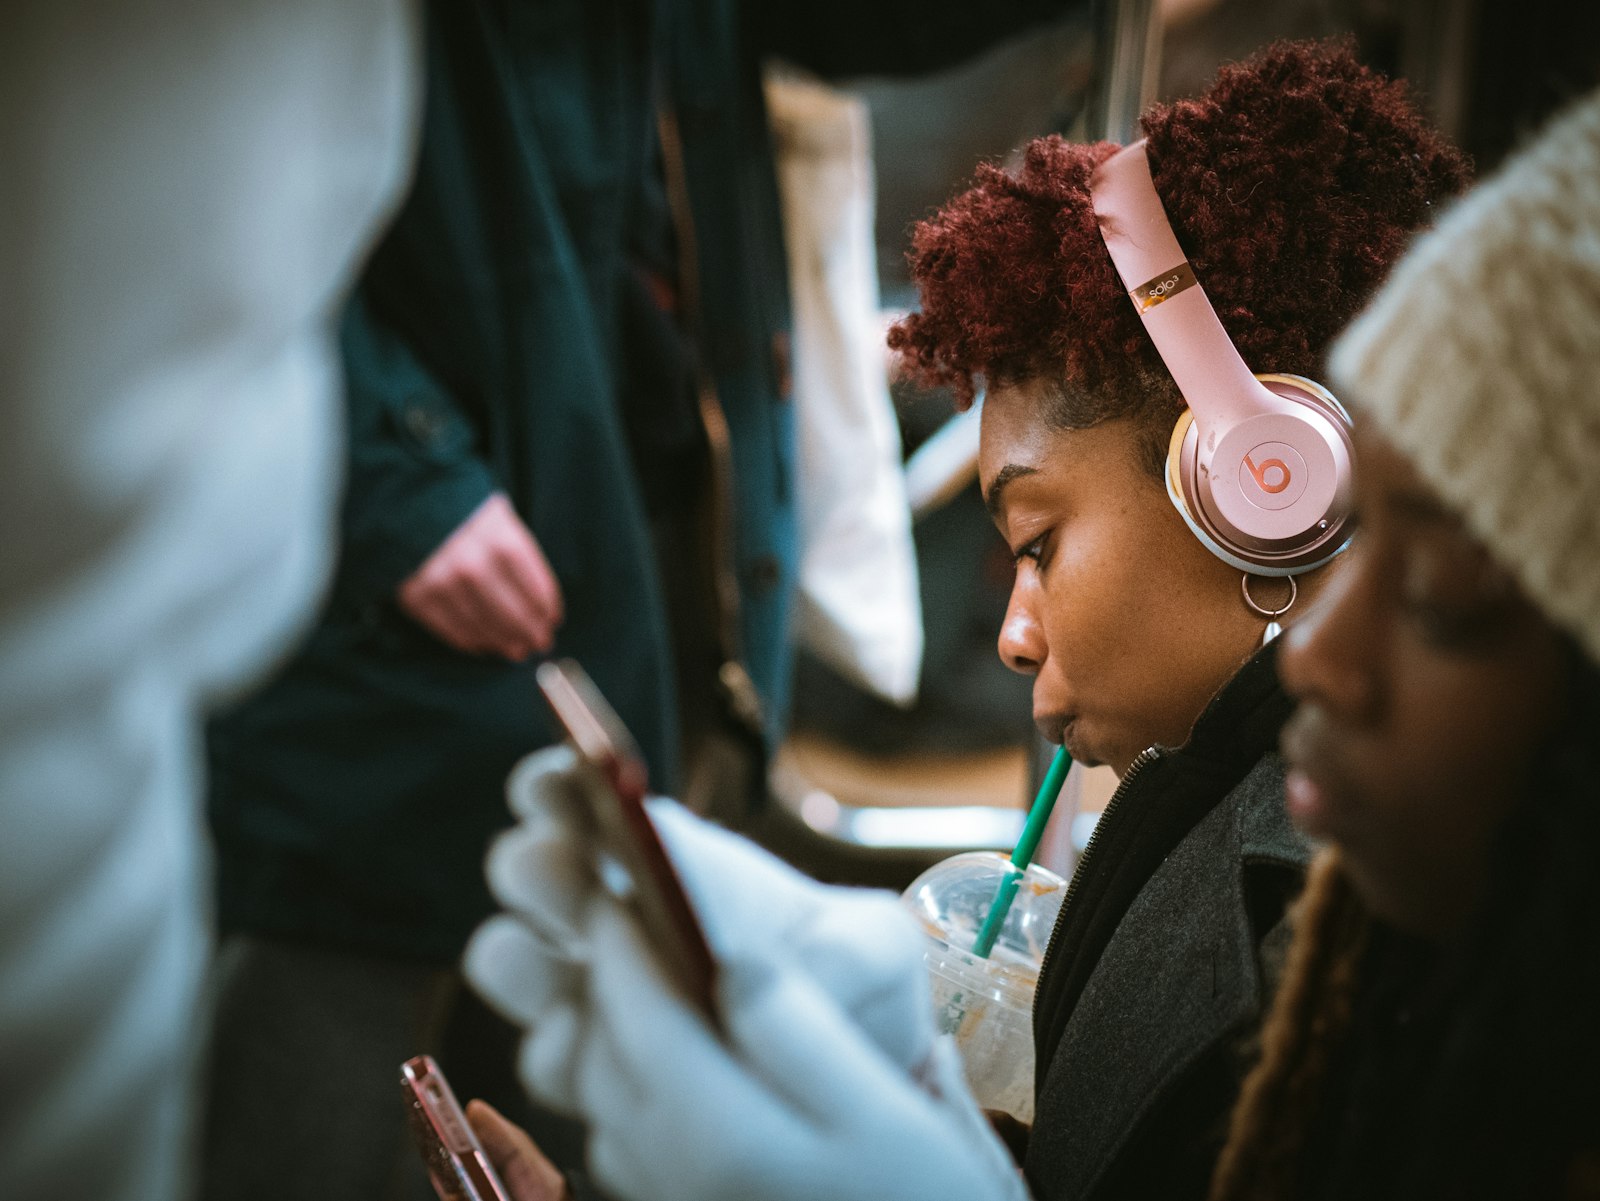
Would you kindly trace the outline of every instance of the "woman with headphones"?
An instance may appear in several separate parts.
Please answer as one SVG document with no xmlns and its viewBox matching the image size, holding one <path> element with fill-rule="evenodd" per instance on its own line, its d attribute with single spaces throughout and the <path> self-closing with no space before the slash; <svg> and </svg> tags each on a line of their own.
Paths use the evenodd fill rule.
<svg viewBox="0 0 1600 1201">
<path fill-rule="evenodd" d="M 1402 89 L 1360 66 L 1347 48 L 1286 44 L 1224 71 L 1205 96 L 1152 109 L 1134 146 L 1034 141 L 1015 172 L 984 165 L 973 188 L 916 229 L 911 259 L 923 306 L 890 334 L 911 371 L 983 401 L 980 477 L 985 499 L 1018 564 L 999 653 L 1034 679 L 1035 723 L 1082 762 L 1111 764 L 1123 780 L 1079 866 L 1041 972 L 1035 1010 L 1037 1107 L 1030 1136 L 1012 1145 L 1033 1198 L 1204 1197 L 1275 974 L 1309 851 L 1284 817 L 1284 771 L 1276 741 L 1293 704 L 1277 684 L 1275 636 L 1322 590 L 1352 532 L 1349 417 L 1317 378 L 1332 337 L 1364 304 L 1414 233 L 1468 180 L 1464 160 L 1421 119 Z M 490 863 L 497 892 L 518 915 L 484 930 L 470 961 L 488 996 L 533 1031 L 522 1068 L 533 1091 L 596 1122 L 590 1163 L 617 1194 L 662 1197 L 1017 1197 L 1024 1189 L 927 1031 L 915 954 L 887 937 L 870 903 L 850 921 L 799 887 L 766 886 L 789 900 L 736 918 L 715 902 L 712 937 L 724 966 L 721 1031 L 667 1001 L 632 925 L 564 869 L 563 795 L 584 782 L 556 757 L 523 770 L 512 789 L 530 823 Z M 738 854 L 676 811 L 657 809 L 663 837 L 688 876 L 736 877 Z"/>
</svg>

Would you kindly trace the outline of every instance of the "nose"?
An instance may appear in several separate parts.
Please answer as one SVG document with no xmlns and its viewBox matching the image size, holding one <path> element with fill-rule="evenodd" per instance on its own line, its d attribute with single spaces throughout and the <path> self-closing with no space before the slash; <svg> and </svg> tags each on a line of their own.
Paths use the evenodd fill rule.
<svg viewBox="0 0 1600 1201">
<path fill-rule="evenodd" d="M 1286 689 L 1300 701 L 1316 703 L 1351 725 L 1374 720 L 1382 697 L 1378 666 L 1384 657 L 1388 626 L 1380 604 L 1381 583 L 1374 565 L 1359 546 L 1351 550 L 1348 561 L 1340 565 L 1308 612 L 1285 631 L 1278 659 L 1279 675 Z"/>
<path fill-rule="evenodd" d="M 1044 633 L 1027 594 L 1031 586 L 1024 578 L 1024 573 L 1020 570 L 1012 590 L 998 640 L 998 654 L 1007 667 L 1020 674 L 1035 675 L 1040 671 L 1047 654 Z"/>
</svg>

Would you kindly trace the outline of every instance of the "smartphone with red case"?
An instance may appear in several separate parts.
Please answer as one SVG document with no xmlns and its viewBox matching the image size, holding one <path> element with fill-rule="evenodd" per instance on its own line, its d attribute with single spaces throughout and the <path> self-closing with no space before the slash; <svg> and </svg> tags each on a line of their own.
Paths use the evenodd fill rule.
<svg viewBox="0 0 1600 1201">
<path fill-rule="evenodd" d="M 537 671 L 538 684 L 557 720 L 578 753 L 598 770 L 611 787 L 593 800 L 592 825 L 597 842 L 597 860 L 604 880 L 611 877 L 605 869 L 617 864 L 626 874 L 622 899 L 632 908 L 671 979 L 714 1026 L 720 1028 L 715 1000 L 716 964 L 694 908 L 645 808 L 647 783 L 644 762 L 631 736 L 585 672 L 574 661 L 545 662 Z"/>
<path fill-rule="evenodd" d="M 446 1079 L 430 1055 L 412 1057 L 402 1065 L 400 1075 L 410 1126 L 432 1183 L 441 1201 L 509 1201 L 508 1193 L 496 1175 Z"/>
</svg>

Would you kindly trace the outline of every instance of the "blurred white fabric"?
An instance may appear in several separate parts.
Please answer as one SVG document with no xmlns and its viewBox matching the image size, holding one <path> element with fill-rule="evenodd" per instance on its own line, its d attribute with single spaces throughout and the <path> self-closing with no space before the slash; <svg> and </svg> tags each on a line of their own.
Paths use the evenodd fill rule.
<svg viewBox="0 0 1600 1201">
<path fill-rule="evenodd" d="M 417 33 L 410 0 L 242 0 L 207 6 L 172 0 L 10 0 L 0 31 L 0 852 L 0 1178 L 6 1201 L 174 1201 L 188 1192 L 192 1072 L 205 1035 L 199 988 L 209 951 L 209 903 L 198 742 L 204 704 L 263 670 L 306 616 L 329 563 L 338 456 L 337 368 L 330 324 L 359 257 L 405 181 L 416 107 Z"/>
<path fill-rule="evenodd" d="M 766 87 L 783 209 L 794 312 L 794 362 L 801 556 L 795 625 L 800 642 L 840 674 L 885 699 L 905 705 L 916 699 L 924 644 L 919 589 L 897 423 L 889 394 L 873 230 L 875 190 L 867 109 L 858 98 L 786 72 L 769 74 Z"/>
</svg>

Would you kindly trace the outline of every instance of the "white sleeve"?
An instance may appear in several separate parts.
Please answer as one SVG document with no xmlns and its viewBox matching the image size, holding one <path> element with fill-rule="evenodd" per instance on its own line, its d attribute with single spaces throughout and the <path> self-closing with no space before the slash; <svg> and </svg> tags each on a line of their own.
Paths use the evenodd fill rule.
<svg viewBox="0 0 1600 1201">
<path fill-rule="evenodd" d="M 337 365 L 329 326 L 356 264 L 406 176 L 415 106 L 415 20 L 408 0 L 249 0 L 199 7 L 176 0 L 9 0 L 0 41 L 0 728 L 0 1179 L 7 1201 L 169 1201 L 186 1195 L 192 1067 L 204 1035 L 198 999 L 209 946 L 198 733 L 207 700 L 259 673 L 305 619 L 329 563 L 338 445 Z"/>
</svg>

